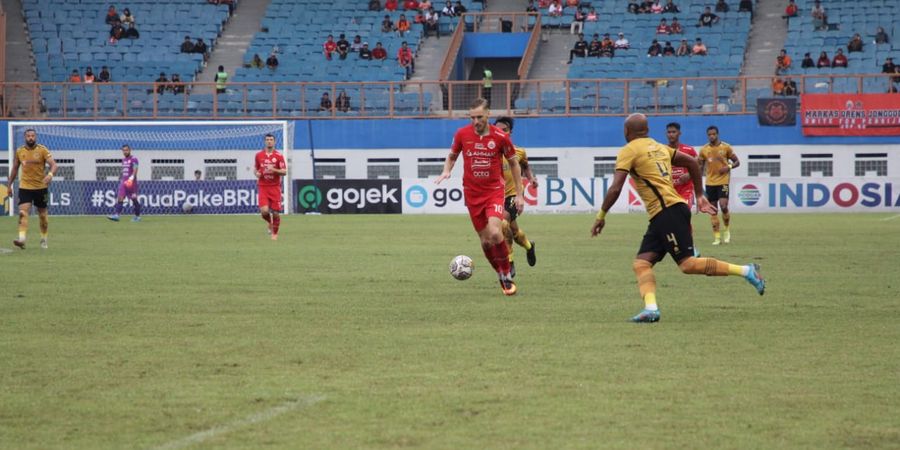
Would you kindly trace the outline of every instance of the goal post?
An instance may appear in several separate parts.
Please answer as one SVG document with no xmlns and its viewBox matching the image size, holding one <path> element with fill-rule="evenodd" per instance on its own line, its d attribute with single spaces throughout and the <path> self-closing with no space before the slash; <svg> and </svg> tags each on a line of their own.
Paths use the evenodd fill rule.
<svg viewBox="0 0 900 450">
<path fill-rule="evenodd" d="M 50 189 L 50 208 L 53 215 L 83 215 L 108 214 L 115 202 L 118 178 L 121 173 L 122 145 L 128 144 L 140 162 L 138 174 L 139 196 L 145 214 L 185 214 L 185 202 L 195 207 L 189 211 L 196 214 L 256 213 L 256 180 L 253 171 L 255 153 L 264 148 L 264 135 L 271 134 L 276 138 L 276 148 L 283 153 L 288 165 L 288 174 L 283 179 L 284 213 L 291 212 L 293 123 L 289 121 L 261 120 L 257 121 L 228 121 L 37 121 L 8 123 L 8 155 L 11 163 L 15 150 L 24 144 L 24 132 L 29 129 L 36 130 L 38 143 L 48 147 L 59 168 Z M 126 202 L 126 212 L 130 210 L 130 202 Z M 194 175 L 198 170 L 200 175 L 199 179 Z M 16 208 L 10 207 L 10 216 Z"/>
</svg>

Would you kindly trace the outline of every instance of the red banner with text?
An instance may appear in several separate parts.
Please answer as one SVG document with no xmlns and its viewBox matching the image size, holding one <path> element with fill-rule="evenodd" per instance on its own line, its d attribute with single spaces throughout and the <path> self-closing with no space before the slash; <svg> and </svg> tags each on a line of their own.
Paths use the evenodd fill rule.
<svg viewBox="0 0 900 450">
<path fill-rule="evenodd" d="M 807 94 L 801 96 L 801 113 L 803 134 L 808 136 L 900 136 L 900 95 L 896 94 Z"/>
</svg>

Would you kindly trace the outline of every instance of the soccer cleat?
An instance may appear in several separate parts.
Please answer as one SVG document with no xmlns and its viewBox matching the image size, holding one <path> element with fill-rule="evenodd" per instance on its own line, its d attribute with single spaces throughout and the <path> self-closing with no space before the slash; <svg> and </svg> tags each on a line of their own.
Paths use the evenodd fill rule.
<svg viewBox="0 0 900 450">
<path fill-rule="evenodd" d="M 134 222 L 140 222 L 142 220 L 140 216 L 134 216 L 131 221 Z"/>
<path fill-rule="evenodd" d="M 502 292 L 506 295 L 509 296 L 515 295 L 517 292 L 517 288 L 515 283 L 510 279 L 502 279 L 502 277 L 499 281 L 500 283 Z"/>
<path fill-rule="evenodd" d="M 745 278 L 757 291 L 759 295 L 763 295 L 765 291 L 766 283 L 760 272 L 760 266 L 757 264 L 751 264 L 750 269 L 748 273 Z"/>
<path fill-rule="evenodd" d="M 43 249 L 48 249 L 48 243 L 47 239 L 42 238 L 40 241 L 40 247 Z"/>
<path fill-rule="evenodd" d="M 635 323 L 654 323 L 660 321 L 660 314 L 659 310 L 652 311 L 645 309 L 638 314 L 631 318 L 631 321 Z"/>
<path fill-rule="evenodd" d="M 721 243 L 720 239 L 715 239 L 711 244 L 711 245 L 716 246 L 720 245 Z"/>
<path fill-rule="evenodd" d="M 730 242 L 730 231 L 726 230 L 723 233 L 723 243 L 725 244 L 729 244 Z"/>
<path fill-rule="evenodd" d="M 25 250 L 25 245 L 26 241 L 24 239 L 20 240 L 21 239 L 15 239 L 14 241 L 13 239 L 13 244 L 21 249 Z"/>
<path fill-rule="evenodd" d="M 511 278 L 515 278 L 516 274 L 516 271 L 514 261 L 510 261 L 510 276 Z"/>
<path fill-rule="evenodd" d="M 531 266 L 535 266 L 536 262 L 535 245 L 534 241 L 530 241 L 530 247 L 531 248 L 526 251 L 527 261 L 530 267 Z"/>
<path fill-rule="evenodd" d="M 117 222 L 121 219 L 120 218 L 118 214 L 115 214 L 107 216 L 108 219 L 112 221 Z"/>
</svg>

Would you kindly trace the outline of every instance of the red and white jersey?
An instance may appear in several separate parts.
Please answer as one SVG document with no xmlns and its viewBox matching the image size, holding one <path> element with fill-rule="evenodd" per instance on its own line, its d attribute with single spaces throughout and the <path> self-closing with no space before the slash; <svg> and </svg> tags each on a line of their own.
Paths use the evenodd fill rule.
<svg viewBox="0 0 900 450">
<path fill-rule="evenodd" d="M 680 195 L 687 200 L 690 197 L 692 197 L 694 188 L 691 180 L 681 184 L 677 183 L 682 175 L 689 173 L 686 167 L 672 165 L 672 174 L 671 174 L 674 186 Z M 686 154 L 694 158 L 698 155 L 696 151 L 693 147 L 683 144 L 679 144 L 676 150 Z"/>
<path fill-rule="evenodd" d="M 473 125 L 469 124 L 456 132 L 452 146 L 451 151 L 457 154 L 462 153 L 464 168 L 463 187 L 472 194 L 476 195 L 504 189 L 505 185 L 502 168 L 503 164 L 503 158 L 513 158 L 516 154 L 508 135 L 493 125 L 488 125 L 489 129 L 487 135 L 481 136 L 476 133 Z"/>
<path fill-rule="evenodd" d="M 272 172 L 267 171 L 271 169 L 286 169 L 286 163 L 283 155 L 276 150 L 269 154 L 264 150 L 260 150 L 255 157 L 255 170 L 262 174 L 258 179 L 258 186 L 280 186 L 282 182 L 282 175 Z"/>
</svg>

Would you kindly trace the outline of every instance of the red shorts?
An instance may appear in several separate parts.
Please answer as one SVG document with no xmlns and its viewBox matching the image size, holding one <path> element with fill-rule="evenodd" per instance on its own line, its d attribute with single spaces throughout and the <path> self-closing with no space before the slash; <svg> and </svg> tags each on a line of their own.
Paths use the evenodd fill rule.
<svg viewBox="0 0 900 450">
<path fill-rule="evenodd" d="M 280 185 L 258 185 L 258 203 L 259 207 L 267 206 L 271 210 L 280 212 L 283 210 L 282 203 L 282 193 Z"/>
<path fill-rule="evenodd" d="M 676 188 L 678 193 L 688 204 L 689 208 L 693 209 L 694 203 L 694 193 L 692 185 L 687 185 L 686 187 Z"/>
<path fill-rule="evenodd" d="M 476 231 L 480 232 L 487 226 L 489 217 L 496 217 L 502 220 L 504 216 L 504 189 L 499 189 L 494 192 L 486 195 L 472 196 L 466 192 L 466 203 L 472 223 Z"/>
</svg>

